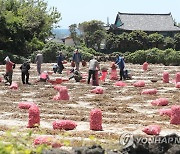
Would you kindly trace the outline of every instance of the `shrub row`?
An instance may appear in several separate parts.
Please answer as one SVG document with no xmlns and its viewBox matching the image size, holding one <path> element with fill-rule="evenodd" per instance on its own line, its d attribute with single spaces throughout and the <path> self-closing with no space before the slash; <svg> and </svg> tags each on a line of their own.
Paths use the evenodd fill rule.
<svg viewBox="0 0 180 154">
<path fill-rule="evenodd" d="M 148 63 L 157 64 L 172 65 L 179 66 L 180 64 L 180 51 L 175 51 L 174 49 L 170 49 L 162 50 L 155 48 L 151 48 L 153 49 L 145 50 L 139 50 L 135 52 L 131 53 L 125 55 L 126 62 L 128 62 L 136 64 L 141 64 L 145 62 L 146 60 Z"/>
</svg>

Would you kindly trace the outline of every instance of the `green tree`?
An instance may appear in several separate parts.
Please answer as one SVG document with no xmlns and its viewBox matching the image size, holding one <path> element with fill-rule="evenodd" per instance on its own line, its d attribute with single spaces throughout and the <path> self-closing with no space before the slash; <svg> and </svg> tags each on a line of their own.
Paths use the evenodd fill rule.
<svg viewBox="0 0 180 154">
<path fill-rule="evenodd" d="M 154 34 L 150 34 L 148 37 L 149 44 L 149 48 L 155 48 L 153 47 L 158 48 L 162 49 L 163 48 L 164 36 L 158 33 L 152 33 Z"/>
<path fill-rule="evenodd" d="M 180 33 L 177 33 L 174 37 L 175 45 L 175 49 L 179 51 L 180 51 Z"/>
<path fill-rule="evenodd" d="M 84 22 L 80 24 L 79 25 L 79 29 L 81 30 L 83 38 L 85 43 L 88 48 L 92 48 L 98 50 L 100 49 L 100 45 L 102 41 L 103 39 L 104 41 L 105 35 L 105 29 L 103 25 L 104 25 L 104 23 L 100 21 L 94 20 L 88 22 Z"/>
<path fill-rule="evenodd" d="M 142 31 L 132 31 L 129 35 L 130 50 L 131 51 L 141 50 L 149 48 L 147 46 L 147 37 L 148 39 L 147 33 L 146 33 Z"/>
<path fill-rule="evenodd" d="M 51 30 L 54 25 L 61 19 L 61 17 L 60 13 L 58 13 L 56 8 L 47 9 L 47 3 L 42 0 L 20 0 L 0 0 L 0 8 L 1 8 L 0 12 L 1 28 L 7 33 L 1 33 L 0 35 L 1 41 L 0 45 L 0 49 L 6 50 L 20 55 L 26 55 L 31 53 L 35 50 L 42 49 L 44 43 L 46 38 L 51 35 Z"/>
<path fill-rule="evenodd" d="M 72 38 L 75 44 L 76 45 L 80 45 L 81 39 L 80 41 L 80 36 L 78 35 L 78 31 L 77 24 L 73 24 L 69 26 L 70 35 Z"/>
<path fill-rule="evenodd" d="M 170 37 L 165 37 L 164 42 L 164 48 L 166 49 L 170 48 L 174 48 L 174 39 Z"/>
</svg>

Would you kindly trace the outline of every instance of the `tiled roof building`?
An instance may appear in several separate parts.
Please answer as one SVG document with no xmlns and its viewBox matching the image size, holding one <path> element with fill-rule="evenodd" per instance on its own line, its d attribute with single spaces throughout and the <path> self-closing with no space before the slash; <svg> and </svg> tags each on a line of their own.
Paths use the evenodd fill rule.
<svg viewBox="0 0 180 154">
<path fill-rule="evenodd" d="M 171 13 L 165 14 L 152 14 L 134 13 L 122 13 L 118 12 L 115 22 L 115 24 L 111 25 L 110 31 L 112 31 L 117 34 L 121 34 L 123 32 L 130 32 L 134 30 L 141 30 L 149 34 L 157 32 L 165 36 L 173 36 L 177 33 L 180 32 L 180 27 L 176 26 L 172 17 Z"/>
</svg>

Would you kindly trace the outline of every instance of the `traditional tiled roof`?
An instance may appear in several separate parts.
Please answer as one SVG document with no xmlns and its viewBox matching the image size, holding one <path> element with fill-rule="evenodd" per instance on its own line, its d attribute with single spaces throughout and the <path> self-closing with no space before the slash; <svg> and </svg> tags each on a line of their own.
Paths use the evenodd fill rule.
<svg viewBox="0 0 180 154">
<path fill-rule="evenodd" d="M 117 27 L 117 22 L 121 23 L 119 24 L 121 25 L 116 28 L 118 28 L 126 30 L 134 30 L 151 31 L 180 31 L 180 27 L 176 26 L 175 25 L 173 19 L 171 15 L 171 13 L 165 14 L 145 14 L 139 13 L 141 14 L 131 13 L 121 13 L 119 12 L 116 19 L 115 24 Z"/>
</svg>

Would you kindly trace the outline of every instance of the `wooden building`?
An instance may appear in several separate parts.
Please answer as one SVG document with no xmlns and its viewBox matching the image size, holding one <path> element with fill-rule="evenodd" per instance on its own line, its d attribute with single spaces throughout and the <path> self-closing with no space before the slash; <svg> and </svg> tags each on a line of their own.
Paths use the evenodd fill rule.
<svg viewBox="0 0 180 154">
<path fill-rule="evenodd" d="M 176 33 L 180 32 L 180 27 L 176 26 L 171 14 L 172 13 L 164 14 L 152 14 L 134 13 L 121 13 L 119 11 L 116 17 L 115 23 L 110 26 L 109 32 L 113 32 L 115 34 L 121 34 L 124 32 L 131 32 L 135 30 L 140 30 L 145 32 L 148 34 L 156 33 L 156 32 L 163 35 L 164 36 L 168 36 L 173 37 Z"/>
</svg>

